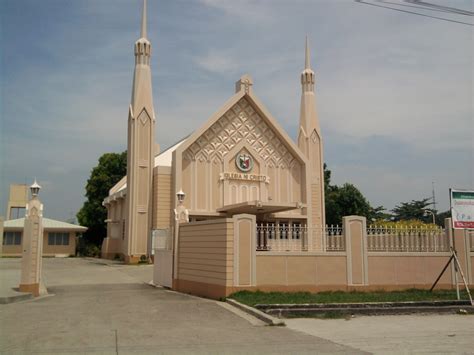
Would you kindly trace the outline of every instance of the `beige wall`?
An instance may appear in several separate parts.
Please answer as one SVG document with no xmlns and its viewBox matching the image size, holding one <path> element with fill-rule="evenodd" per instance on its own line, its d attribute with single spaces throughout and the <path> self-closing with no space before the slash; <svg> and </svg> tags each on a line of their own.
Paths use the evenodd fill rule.
<svg viewBox="0 0 474 355">
<path fill-rule="evenodd" d="M 178 266 L 177 274 L 179 280 L 183 280 L 227 286 L 231 286 L 233 282 L 233 222 L 229 219 L 203 221 L 180 225 L 179 235 Z"/>
<path fill-rule="evenodd" d="M 101 249 L 101 257 L 111 259 L 115 258 L 117 254 L 124 255 L 124 242 L 126 235 L 125 220 L 127 217 L 127 206 L 125 202 L 125 198 L 122 196 L 111 201 L 106 205 L 107 211 L 107 237 L 103 241 Z"/>
<path fill-rule="evenodd" d="M 25 184 L 10 184 L 9 198 L 7 206 L 6 216 L 6 220 L 10 219 L 10 212 L 12 208 L 16 207 L 20 207 L 25 208 L 28 201 L 28 186 Z M 18 217 L 21 218 L 25 216 L 23 215 Z"/>
<path fill-rule="evenodd" d="M 346 256 L 342 253 L 327 253 L 327 255 L 320 254 L 296 253 L 281 253 L 275 254 L 264 252 L 259 252 L 256 257 L 257 265 L 257 288 L 269 290 L 309 290 L 322 289 L 334 287 L 339 288 L 347 285 L 346 262 Z"/>
<path fill-rule="evenodd" d="M 157 167 L 154 169 L 153 190 L 153 204 L 152 227 L 154 229 L 164 229 L 171 228 L 171 203 L 172 199 L 171 186 L 171 168 L 165 167 Z"/>
<path fill-rule="evenodd" d="M 75 255 L 76 243 L 75 232 L 69 232 L 69 245 L 48 245 L 48 230 L 45 230 L 43 238 L 43 256 L 66 255 Z M 62 232 L 60 231 L 53 231 L 56 232 Z M 63 231 L 66 232 L 68 231 Z"/>
<path fill-rule="evenodd" d="M 177 277 L 173 282 L 173 288 L 179 291 L 207 297 L 216 298 L 224 297 L 229 293 L 233 283 L 234 267 L 233 257 L 234 237 L 233 235 L 234 231 L 232 219 L 215 220 L 203 221 L 180 225 L 179 234 L 177 259 Z"/>
<path fill-rule="evenodd" d="M 450 256 L 450 253 L 413 253 L 416 255 L 406 255 L 407 253 L 394 254 L 384 253 L 369 253 L 368 262 L 369 285 L 382 285 L 384 286 L 391 285 L 395 286 L 400 285 L 418 287 L 432 285 L 444 267 Z M 451 274 L 448 270 L 440 280 L 439 284 L 445 287 L 452 284 Z"/>
</svg>

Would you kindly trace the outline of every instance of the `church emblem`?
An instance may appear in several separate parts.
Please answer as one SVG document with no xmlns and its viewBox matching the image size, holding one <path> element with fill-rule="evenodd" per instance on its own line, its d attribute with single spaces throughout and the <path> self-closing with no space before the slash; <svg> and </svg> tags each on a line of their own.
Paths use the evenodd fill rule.
<svg viewBox="0 0 474 355">
<path fill-rule="evenodd" d="M 253 167 L 253 160 L 251 156 L 249 154 L 241 153 L 236 156 L 236 164 L 237 168 L 243 172 L 249 172 Z"/>
</svg>

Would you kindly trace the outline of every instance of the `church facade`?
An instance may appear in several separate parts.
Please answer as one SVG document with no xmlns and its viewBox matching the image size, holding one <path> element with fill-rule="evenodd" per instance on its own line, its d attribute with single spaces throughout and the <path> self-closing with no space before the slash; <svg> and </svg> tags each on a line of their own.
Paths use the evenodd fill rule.
<svg viewBox="0 0 474 355">
<path fill-rule="evenodd" d="M 103 203 L 108 212 L 107 235 L 102 246 L 102 256 L 108 258 L 122 256 L 127 263 L 134 263 L 149 257 L 152 253 L 152 235 L 167 234 L 173 241 L 173 248 L 177 248 L 179 222 L 192 222 L 230 217 L 240 214 L 253 214 L 257 222 L 269 226 L 282 225 L 288 230 L 297 230 L 303 226 L 324 226 L 323 142 L 316 109 L 315 90 L 315 72 L 311 69 L 308 40 L 306 44 L 305 67 L 301 74 L 301 107 L 299 115 L 299 130 L 296 142 L 291 139 L 255 94 L 253 80 L 248 74 L 244 75 L 235 83 L 235 93 L 198 129 L 172 146 L 160 152 L 154 141 L 155 125 L 160 129 L 160 118 L 155 118 L 152 95 L 151 74 L 151 43 L 146 36 L 146 0 L 143 7 L 141 37 L 135 42 L 135 66 L 132 95 L 128 116 L 127 175 L 113 187 Z M 307 242 L 318 248 L 323 241 L 316 236 Z M 178 216 L 180 210 L 185 211 L 185 217 Z"/>
</svg>

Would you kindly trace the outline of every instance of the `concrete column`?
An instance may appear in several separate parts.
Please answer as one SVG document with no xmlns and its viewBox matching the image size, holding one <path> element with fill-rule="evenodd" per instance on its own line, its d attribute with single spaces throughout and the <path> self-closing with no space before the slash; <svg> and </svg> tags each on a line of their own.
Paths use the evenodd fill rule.
<svg viewBox="0 0 474 355">
<path fill-rule="evenodd" d="M 2 256 L 3 252 L 3 243 L 4 225 L 4 219 L 1 215 L 0 217 L 0 257 Z"/>
<path fill-rule="evenodd" d="M 44 289 L 41 284 L 42 280 L 41 274 L 42 270 L 43 235 L 42 216 L 43 205 L 36 196 L 31 199 L 27 205 L 24 226 L 22 246 L 22 254 L 21 277 L 19 288 L 20 292 L 27 292 L 31 293 L 35 296 L 39 296 Z"/>
<path fill-rule="evenodd" d="M 183 223 L 189 223 L 189 211 L 185 206 L 183 202 L 179 202 L 178 205 L 174 211 L 175 223 L 174 234 L 173 263 L 173 278 L 177 279 L 178 272 L 177 267 L 178 269 L 178 257 L 179 235 L 179 225 Z"/>
<path fill-rule="evenodd" d="M 347 259 L 347 282 L 348 286 L 359 286 L 368 285 L 368 264 L 367 243 L 366 218 L 361 216 L 345 216 L 343 219 L 343 224 L 346 247 Z"/>
<path fill-rule="evenodd" d="M 245 214 L 233 215 L 234 225 L 234 286 L 256 286 L 256 219 L 255 215 Z"/>
</svg>

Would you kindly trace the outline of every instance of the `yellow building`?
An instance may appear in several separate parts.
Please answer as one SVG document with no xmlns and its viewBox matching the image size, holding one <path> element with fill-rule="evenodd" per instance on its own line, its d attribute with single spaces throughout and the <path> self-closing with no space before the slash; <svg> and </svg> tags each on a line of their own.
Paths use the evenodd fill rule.
<svg viewBox="0 0 474 355">
<path fill-rule="evenodd" d="M 88 229 L 85 227 L 47 218 L 43 218 L 43 256 L 74 256 L 76 251 L 76 235 L 83 233 Z M 22 256 L 23 233 L 25 217 L 20 219 L 9 220 L 5 221 L 3 227 L 3 242 L 2 255 L 7 256 Z"/>
<path fill-rule="evenodd" d="M 301 76 L 302 93 L 299 130 L 297 144 L 292 140 L 254 93 L 252 77 L 244 74 L 236 83 L 235 94 L 192 134 L 162 152 L 155 152 L 154 132 L 155 118 L 152 95 L 150 62 L 151 54 L 151 44 L 146 35 L 146 2 L 143 9 L 141 36 L 135 43 L 135 67 L 131 103 L 129 108 L 127 176 L 113 187 L 104 202 L 108 212 L 108 231 L 102 247 L 102 256 L 111 258 L 122 255 L 127 262 L 135 262 L 151 254 L 153 231 L 166 232 L 176 235 L 175 212 L 179 202 L 176 193 L 183 191 L 186 197 L 183 203 L 190 221 L 230 217 L 236 214 L 246 213 L 255 214 L 257 222 L 299 227 L 305 225 L 324 225 L 324 201 L 322 141 L 315 101 L 315 75 L 310 66 L 309 49 L 306 42 L 306 64 Z M 311 243 L 320 245 L 322 241 L 315 236 Z"/>
<path fill-rule="evenodd" d="M 11 184 L 10 189 L 9 198 L 7 206 L 7 220 L 3 222 L 0 221 L 0 235 L 4 237 L 1 242 L 2 249 L 1 254 L 5 256 L 22 256 L 22 251 L 25 217 L 28 201 L 28 186 L 25 184 Z M 76 249 L 76 236 L 81 233 L 85 232 L 88 228 L 64 222 L 47 218 L 43 218 L 43 225 L 44 230 L 43 237 L 43 256 L 68 256 L 75 255 Z"/>
</svg>

